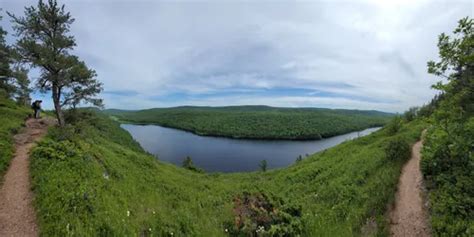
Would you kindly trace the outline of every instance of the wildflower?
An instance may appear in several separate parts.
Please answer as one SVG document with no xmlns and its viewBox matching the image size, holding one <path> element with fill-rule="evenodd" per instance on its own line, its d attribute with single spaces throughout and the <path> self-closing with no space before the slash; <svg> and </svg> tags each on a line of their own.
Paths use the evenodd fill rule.
<svg viewBox="0 0 474 237">
<path fill-rule="evenodd" d="M 152 228 L 149 228 L 150 233 L 152 230 Z"/>
<path fill-rule="evenodd" d="M 130 215 L 130 211 L 127 211 L 127 217 L 131 216 Z"/>
<path fill-rule="evenodd" d="M 170 235 L 173 236 L 175 234 L 172 232 L 170 232 Z"/>
<path fill-rule="evenodd" d="M 155 210 L 154 212 L 153 210 L 153 214 L 156 214 Z"/>
<path fill-rule="evenodd" d="M 226 227 L 225 232 L 228 232 L 228 229 Z"/>
<path fill-rule="evenodd" d="M 265 230 L 263 226 L 258 226 L 257 230 L 256 231 L 257 233 L 262 232 L 266 231 Z"/>
</svg>

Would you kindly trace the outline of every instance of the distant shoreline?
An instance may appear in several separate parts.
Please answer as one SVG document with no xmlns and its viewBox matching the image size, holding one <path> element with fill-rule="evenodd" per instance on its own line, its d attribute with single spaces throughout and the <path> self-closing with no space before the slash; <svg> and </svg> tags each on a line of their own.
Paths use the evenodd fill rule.
<svg viewBox="0 0 474 237">
<path fill-rule="evenodd" d="M 121 124 L 140 125 L 144 126 L 149 125 L 153 125 L 182 131 L 191 133 L 195 135 L 207 137 L 226 138 L 232 139 L 247 140 L 251 140 L 274 141 L 313 141 L 325 139 L 354 132 L 358 132 L 373 128 L 383 128 L 384 125 L 376 125 L 365 128 L 352 130 L 347 132 L 341 133 L 336 134 L 331 136 L 319 136 L 316 138 L 282 138 L 260 137 L 249 137 L 231 136 L 218 134 L 202 133 L 189 129 L 172 126 L 163 125 L 159 123 L 153 122 L 137 122 L 118 119 L 119 120 L 115 120 Z"/>
</svg>

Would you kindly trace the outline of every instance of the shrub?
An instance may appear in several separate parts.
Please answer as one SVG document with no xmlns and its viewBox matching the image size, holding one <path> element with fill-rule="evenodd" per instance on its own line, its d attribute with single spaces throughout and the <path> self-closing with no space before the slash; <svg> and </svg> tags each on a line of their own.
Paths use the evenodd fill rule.
<svg viewBox="0 0 474 237">
<path fill-rule="evenodd" d="M 283 200 L 273 196 L 269 196 L 263 193 L 252 193 L 244 192 L 243 194 L 234 198 L 234 207 L 233 211 L 235 219 L 233 224 L 227 223 L 228 227 L 228 230 L 232 236 L 298 236 L 303 231 L 301 219 L 302 213 L 302 208 L 283 201 Z"/>
<path fill-rule="evenodd" d="M 406 112 L 405 110 L 403 117 L 404 115 L 405 120 L 409 122 L 410 121 L 414 120 L 418 115 L 419 107 L 413 107 L 409 108 Z"/>
<path fill-rule="evenodd" d="M 410 156 L 410 146 L 407 141 L 404 140 L 400 138 L 395 138 L 391 140 L 390 140 L 386 148 L 385 149 L 385 153 L 387 158 L 392 161 L 399 160 L 405 160 L 409 158 Z"/>
<path fill-rule="evenodd" d="M 474 171 L 474 155 L 473 151 L 474 137 L 474 118 L 471 118 L 463 124 L 451 123 L 446 131 L 440 126 L 434 127 L 427 132 L 422 152 L 421 169 L 427 182 L 427 188 L 430 192 L 429 198 L 431 206 L 431 221 L 433 236 L 472 236 L 474 229 Z"/>
<path fill-rule="evenodd" d="M 205 171 L 203 170 L 202 169 L 195 166 L 191 158 L 192 157 L 187 156 L 183 162 L 182 164 L 183 168 L 187 168 L 186 169 L 200 173 L 202 173 Z"/>
<path fill-rule="evenodd" d="M 386 130 L 388 135 L 395 135 L 400 129 L 402 125 L 402 120 L 400 116 L 395 116 L 386 126 Z"/>
<path fill-rule="evenodd" d="M 265 172 L 267 169 L 268 164 L 266 160 L 262 160 L 259 164 L 259 166 L 261 170 L 261 171 Z"/>
</svg>

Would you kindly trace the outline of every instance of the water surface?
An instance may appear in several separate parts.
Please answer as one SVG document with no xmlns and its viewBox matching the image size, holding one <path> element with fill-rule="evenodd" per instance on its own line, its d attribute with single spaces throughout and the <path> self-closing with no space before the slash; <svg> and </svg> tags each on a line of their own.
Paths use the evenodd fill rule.
<svg viewBox="0 0 474 237">
<path fill-rule="evenodd" d="M 190 156 L 195 165 L 209 172 L 238 172 L 258 170 L 260 161 L 267 160 L 268 168 L 274 168 L 285 167 L 295 162 L 296 158 L 300 155 L 304 157 L 308 154 L 310 154 L 323 150 L 341 143 L 345 141 L 372 133 L 381 128 L 370 128 L 362 131 L 350 133 L 320 140 L 308 141 L 281 141 L 233 139 L 229 138 L 201 136 L 180 130 L 153 125 L 140 125 L 122 124 L 121 126 L 129 132 L 141 145 L 146 151 L 157 156 L 160 160 L 172 163 L 181 167 L 182 162 L 186 156 Z"/>
</svg>

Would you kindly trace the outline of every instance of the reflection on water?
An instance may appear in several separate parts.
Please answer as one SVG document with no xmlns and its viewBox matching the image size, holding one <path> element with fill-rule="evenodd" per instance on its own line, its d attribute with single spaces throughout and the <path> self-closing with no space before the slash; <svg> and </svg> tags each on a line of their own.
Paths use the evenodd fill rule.
<svg viewBox="0 0 474 237">
<path fill-rule="evenodd" d="M 140 125 L 122 124 L 121 126 L 129 132 L 141 145 L 145 150 L 157 156 L 160 160 L 165 161 L 181 166 L 182 162 L 187 155 L 192 158 L 195 165 L 209 172 L 229 172 L 254 171 L 259 169 L 258 163 L 262 160 L 267 160 L 269 168 L 285 167 L 295 162 L 296 158 L 300 155 L 304 156 L 310 154 L 323 150 L 341 143 L 345 141 L 372 133 L 381 128 L 370 128 L 362 131 L 350 133 L 325 139 L 312 141 L 279 141 L 257 140 L 248 140 L 200 136 L 187 132 L 175 129 L 167 128 L 155 125 Z"/>
</svg>

